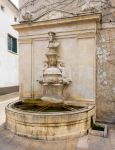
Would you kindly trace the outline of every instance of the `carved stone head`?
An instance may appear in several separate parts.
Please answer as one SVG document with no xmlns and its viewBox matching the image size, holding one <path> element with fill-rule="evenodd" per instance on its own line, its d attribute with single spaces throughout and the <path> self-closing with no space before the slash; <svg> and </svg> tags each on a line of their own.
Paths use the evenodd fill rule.
<svg viewBox="0 0 115 150">
<path fill-rule="evenodd" d="M 55 41 L 55 35 L 57 35 L 53 32 L 50 32 L 48 33 L 49 37 L 49 42 L 52 43 L 53 43 L 54 39 Z"/>
</svg>

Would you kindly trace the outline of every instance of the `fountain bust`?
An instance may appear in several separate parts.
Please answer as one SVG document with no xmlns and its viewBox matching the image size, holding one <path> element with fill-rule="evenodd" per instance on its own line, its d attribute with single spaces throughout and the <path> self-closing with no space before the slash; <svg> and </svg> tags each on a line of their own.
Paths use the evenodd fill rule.
<svg viewBox="0 0 115 150">
<path fill-rule="evenodd" d="M 59 42 L 56 41 L 55 36 L 56 38 L 56 33 L 52 32 L 50 32 L 48 33 L 49 37 L 48 52 L 46 53 L 47 61 L 45 63 L 45 68 L 43 69 L 43 73 L 42 77 L 39 82 L 43 87 L 43 97 L 40 99 L 45 100 L 47 100 L 51 102 L 58 103 L 62 102 L 64 98 L 63 95 L 63 91 L 65 86 L 69 85 L 71 82 L 71 80 L 70 80 L 64 76 L 64 63 L 59 61 L 57 53 L 59 45 L 60 45 Z"/>
<path fill-rule="evenodd" d="M 58 41 L 57 43 L 55 39 L 56 33 L 52 32 L 50 32 L 48 33 L 49 37 L 49 43 L 48 48 L 54 48 L 54 49 L 58 47 L 59 45 Z"/>
</svg>

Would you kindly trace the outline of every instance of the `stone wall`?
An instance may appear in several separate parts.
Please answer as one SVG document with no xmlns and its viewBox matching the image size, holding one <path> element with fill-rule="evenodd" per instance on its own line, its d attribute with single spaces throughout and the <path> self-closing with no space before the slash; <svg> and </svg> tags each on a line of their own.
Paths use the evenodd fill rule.
<svg viewBox="0 0 115 150">
<path fill-rule="evenodd" d="M 97 101 L 96 99 L 97 107 L 97 116 L 98 120 L 101 120 L 109 122 L 115 122 L 115 28 L 108 28 L 104 29 L 103 28 L 100 32 L 99 30 L 97 41 L 98 46 L 97 51 Z"/>
<path fill-rule="evenodd" d="M 34 21 L 34 22 L 42 19 L 47 20 L 59 18 L 62 18 L 75 16 L 83 14 L 86 14 L 91 12 L 95 14 L 96 13 L 102 13 L 102 21 L 105 22 L 110 21 L 108 20 L 115 21 L 114 12 L 115 4 L 115 0 L 99 0 L 101 1 L 93 0 L 54 0 L 56 1 L 51 0 L 47 1 L 48 0 L 20 0 L 20 21 L 24 21 L 22 15 L 23 17 L 26 12 L 30 12 L 32 15 L 32 21 Z M 49 13 L 49 17 L 42 18 L 47 14 L 48 15 Z M 61 14 L 58 13 L 60 12 Z"/>
</svg>

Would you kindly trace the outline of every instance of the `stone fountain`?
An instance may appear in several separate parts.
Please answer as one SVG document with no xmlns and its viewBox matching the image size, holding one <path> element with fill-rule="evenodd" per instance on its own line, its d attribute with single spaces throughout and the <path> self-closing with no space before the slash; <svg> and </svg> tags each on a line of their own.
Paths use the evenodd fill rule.
<svg viewBox="0 0 115 150">
<path fill-rule="evenodd" d="M 19 41 L 20 43 L 20 97 L 19 101 L 9 104 L 6 108 L 6 127 L 13 132 L 18 135 L 24 136 L 37 139 L 47 140 L 64 139 L 74 137 L 80 137 L 88 133 L 91 128 L 92 121 L 95 122 L 95 96 L 96 94 L 95 85 L 96 77 L 95 79 L 96 63 L 95 53 L 96 51 L 96 42 L 97 24 L 100 20 L 100 14 L 84 16 L 75 17 L 57 20 L 43 21 L 29 24 L 25 23 L 20 24 L 13 27 L 19 31 L 20 37 Z M 71 79 L 66 69 L 70 64 Z"/>
<path fill-rule="evenodd" d="M 43 70 L 43 75 L 40 80 L 40 83 L 43 87 L 43 97 L 40 99 L 44 100 L 49 101 L 53 103 L 59 103 L 63 102 L 64 97 L 63 96 L 63 92 L 64 88 L 70 84 L 71 80 L 66 77 L 64 73 L 64 64 L 61 60 L 61 63 L 58 59 L 57 51 L 59 46 L 59 43 L 55 41 L 55 33 L 53 32 L 49 32 L 49 43 L 48 47 L 49 49 L 46 55 L 47 57 L 47 61 L 45 63 L 45 68 Z"/>
</svg>

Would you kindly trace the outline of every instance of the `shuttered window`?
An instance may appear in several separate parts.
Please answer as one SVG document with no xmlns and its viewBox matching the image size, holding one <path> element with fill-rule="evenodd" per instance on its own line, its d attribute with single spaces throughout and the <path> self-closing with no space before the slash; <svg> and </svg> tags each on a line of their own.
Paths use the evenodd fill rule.
<svg viewBox="0 0 115 150">
<path fill-rule="evenodd" d="M 17 53 L 17 39 L 12 36 L 9 34 L 8 35 L 8 50 L 13 52 L 16 53 Z"/>
</svg>

